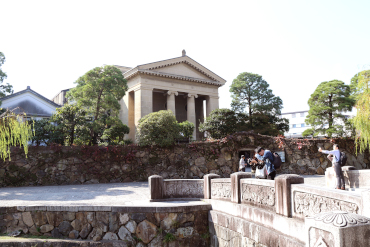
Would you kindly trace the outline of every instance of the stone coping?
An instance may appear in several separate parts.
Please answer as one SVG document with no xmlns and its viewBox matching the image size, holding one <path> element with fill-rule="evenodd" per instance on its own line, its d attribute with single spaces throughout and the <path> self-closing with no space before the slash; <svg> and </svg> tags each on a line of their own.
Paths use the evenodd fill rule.
<svg viewBox="0 0 370 247">
<path fill-rule="evenodd" d="M 183 200 L 171 200 L 173 201 L 155 202 L 146 205 L 124 206 L 28 206 L 6 207 L 0 207 L 0 213 L 5 212 L 11 208 L 15 208 L 19 211 L 25 212 L 28 211 L 49 211 L 56 212 L 60 211 L 77 212 L 108 212 L 131 213 L 135 212 L 146 213 L 160 213 L 183 212 L 192 212 L 204 210 L 211 210 L 212 206 L 208 203 L 203 201 Z"/>
<path fill-rule="evenodd" d="M 203 184 L 204 180 L 205 179 L 165 179 L 162 181 L 167 182 L 175 182 L 179 181 L 180 182 L 202 182 Z"/>
<path fill-rule="evenodd" d="M 245 179 L 240 179 L 240 184 L 246 183 L 247 184 L 261 185 L 263 186 L 274 187 L 275 185 L 275 181 L 273 180 L 262 179 L 248 178 L 243 178 Z"/>
<path fill-rule="evenodd" d="M 215 178 L 211 180 L 211 183 L 218 182 L 230 182 L 231 184 L 231 178 Z"/>
<path fill-rule="evenodd" d="M 226 201 L 211 199 L 205 199 L 205 201 L 212 205 L 212 210 L 217 211 L 233 216 L 238 217 L 264 227 L 291 237 L 300 241 L 305 242 L 305 235 L 301 233 L 305 232 L 305 222 L 301 220 L 293 218 L 289 218 L 264 209 L 245 204 L 238 204 Z M 223 219 L 211 219 L 211 221 L 217 222 Z"/>
</svg>

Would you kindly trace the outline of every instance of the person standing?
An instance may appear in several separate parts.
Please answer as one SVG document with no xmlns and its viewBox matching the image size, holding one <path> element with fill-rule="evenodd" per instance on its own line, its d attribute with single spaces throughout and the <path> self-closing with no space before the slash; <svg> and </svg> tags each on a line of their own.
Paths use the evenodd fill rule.
<svg viewBox="0 0 370 247">
<path fill-rule="evenodd" d="M 246 165 L 245 159 L 245 155 L 241 155 L 241 158 L 239 162 L 239 171 L 241 171 L 245 172 L 245 163 Z"/>
<path fill-rule="evenodd" d="M 341 167 L 340 161 L 341 155 L 339 148 L 340 147 L 336 144 L 333 145 L 333 149 L 332 151 L 324 150 L 320 147 L 318 151 L 326 154 L 333 155 L 332 160 L 332 166 L 336 175 L 336 181 L 337 179 L 336 185 L 336 189 L 340 189 L 345 190 L 345 185 L 343 173 Z"/>
<path fill-rule="evenodd" d="M 262 160 L 265 162 L 267 171 L 267 175 L 268 179 L 274 180 L 274 179 L 276 175 L 276 171 L 273 164 L 274 158 L 274 156 L 270 150 L 265 150 L 265 149 L 261 147 L 257 147 L 255 150 L 255 156 L 258 160 Z M 259 163 L 256 161 L 251 161 L 254 163 Z"/>
</svg>

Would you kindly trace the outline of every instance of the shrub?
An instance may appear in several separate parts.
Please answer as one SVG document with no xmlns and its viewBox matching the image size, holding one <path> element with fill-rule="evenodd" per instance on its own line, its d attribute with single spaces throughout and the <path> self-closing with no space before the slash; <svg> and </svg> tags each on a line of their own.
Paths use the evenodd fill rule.
<svg viewBox="0 0 370 247">
<path fill-rule="evenodd" d="M 179 126 L 174 115 L 172 111 L 166 110 L 161 110 L 163 111 L 154 112 L 147 115 L 143 117 L 139 120 L 137 135 L 137 140 L 139 144 L 143 146 L 149 145 L 169 146 L 175 144 L 175 139 L 179 137 Z"/>
<path fill-rule="evenodd" d="M 207 132 L 212 138 L 216 139 L 220 139 L 228 135 L 236 132 L 238 120 L 235 112 L 229 109 L 224 108 L 222 109 L 217 109 L 211 112 L 209 116 L 205 120 L 205 122 L 200 124 L 199 129 L 202 132 Z"/>
<path fill-rule="evenodd" d="M 195 128 L 195 125 L 193 123 L 186 120 L 186 121 L 179 123 L 179 128 L 180 134 L 182 134 L 185 138 L 189 138 L 188 139 L 192 137 L 193 132 Z"/>
<path fill-rule="evenodd" d="M 128 126 L 120 122 L 115 125 L 109 128 L 104 130 L 103 134 L 102 139 L 107 140 L 108 144 L 111 145 L 116 145 L 122 143 L 123 143 L 124 135 L 129 133 L 130 130 Z"/>
</svg>

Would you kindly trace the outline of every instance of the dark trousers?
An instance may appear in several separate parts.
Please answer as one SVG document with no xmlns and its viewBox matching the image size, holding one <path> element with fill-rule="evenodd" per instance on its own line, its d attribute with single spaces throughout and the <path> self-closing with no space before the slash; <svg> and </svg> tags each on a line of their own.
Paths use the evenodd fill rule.
<svg viewBox="0 0 370 247">
<path fill-rule="evenodd" d="M 339 163 L 335 162 L 334 164 L 333 162 L 334 169 L 336 176 L 336 187 L 340 189 L 341 188 L 345 188 L 345 185 L 343 173 L 341 167 Z"/>
<path fill-rule="evenodd" d="M 245 167 L 240 170 L 240 171 L 245 172 Z"/>
</svg>

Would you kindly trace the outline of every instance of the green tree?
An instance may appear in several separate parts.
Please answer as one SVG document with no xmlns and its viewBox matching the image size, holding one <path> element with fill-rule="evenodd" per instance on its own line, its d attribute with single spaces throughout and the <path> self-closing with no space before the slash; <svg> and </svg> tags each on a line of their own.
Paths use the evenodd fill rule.
<svg viewBox="0 0 370 247">
<path fill-rule="evenodd" d="M 64 133 L 64 141 L 65 145 L 69 145 L 69 146 L 73 145 L 77 130 L 80 126 L 85 125 L 87 121 L 86 116 L 86 111 L 78 106 L 76 105 L 71 105 L 67 104 L 60 108 L 57 108 L 50 121 L 55 123 L 57 127 Z"/>
<path fill-rule="evenodd" d="M 366 70 L 359 73 L 357 79 L 356 91 L 358 92 L 356 104 L 357 113 L 352 122 L 356 130 L 358 135 L 356 139 L 356 153 L 358 149 L 362 152 L 364 152 L 366 148 L 370 148 L 370 71 Z"/>
<path fill-rule="evenodd" d="M 237 132 L 238 120 L 234 111 L 226 108 L 221 108 L 223 109 L 217 109 L 212 111 L 209 116 L 205 119 L 204 123 L 199 124 L 199 131 L 202 132 L 207 132 L 210 136 L 211 137 L 215 139 L 219 139 L 223 138 L 228 135 Z"/>
<path fill-rule="evenodd" d="M 107 142 L 109 145 L 113 145 L 124 144 L 124 135 L 129 133 L 130 130 L 128 126 L 122 123 L 117 123 L 119 124 L 114 125 L 107 129 L 105 129 L 103 134 L 102 139 L 107 140 Z"/>
<path fill-rule="evenodd" d="M 333 134 L 340 136 L 344 134 L 343 126 L 347 121 L 346 117 L 341 113 L 347 111 L 351 111 L 355 101 L 350 96 L 350 87 L 340 80 L 324 81 L 318 86 L 308 101 L 310 108 L 307 116 L 305 122 L 313 127 L 312 128 L 303 132 L 303 136 L 311 134 L 315 135 L 322 134 L 332 138 Z"/>
<path fill-rule="evenodd" d="M 363 91 L 364 89 L 363 87 L 359 87 L 359 79 L 360 79 L 366 74 L 370 74 L 370 70 L 364 70 L 354 75 L 351 79 L 350 85 L 351 95 L 354 100 L 358 100 L 358 98 Z"/>
<path fill-rule="evenodd" d="M 12 94 L 13 92 L 13 86 L 8 83 L 7 84 L 3 84 L 3 81 L 7 78 L 7 74 L 6 73 L 2 71 L 1 67 L 4 63 L 5 61 L 5 57 L 3 53 L 1 51 L 0 53 L 0 98 L 4 97 L 5 96 L 8 94 Z M 0 102 L 0 107 L 1 105 L 1 100 Z"/>
<path fill-rule="evenodd" d="M 289 131 L 288 119 L 280 118 L 281 111 L 283 104 L 281 98 L 274 95 L 271 89 L 269 89 L 269 84 L 260 75 L 251 73 L 243 72 L 234 79 L 230 87 L 230 91 L 232 94 L 232 101 L 231 108 L 238 114 L 239 122 L 238 130 L 246 130 L 244 131 L 253 130 L 258 133 L 265 134 L 276 135 L 281 134 L 285 131 Z"/>
<path fill-rule="evenodd" d="M 36 144 L 37 146 L 44 145 L 50 145 L 51 143 L 62 144 L 63 144 L 64 136 L 64 132 L 56 125 L 52 123 L 51 123 L 49 119 L 42 119 L 38 120 L 29 120 L 29 125 L 32 126 L 32 130 L 34 134 L 31 139 L 32 143 L 32 144 Z"/>
<path fill-rule="evenodd" d="M 179 136 L 180 129 L 177 121 L 172 111 L 168 110 L 163 110 L 151 113 L 141 118 L 139 121 L 137 136 L 138 144 L 144 146 L 149 145 L 170 146 L 174 144 L 176 140 Z"/>
<path fill-rule="evenodd" d="M 94 145 L 98 143 L 106 127 L 117 124 L 120 122 L 118 115 L 120 108 L 119 100 L 124 96 L 127 89 L 127 82 L 124 78 L 121 71 L 114 66 L 106 66 L 102 67 L 97 67 L 89 71 L 75 82 L 77 86 L 69 91 L 67 98 L 71 101 L 69 102 L 76 102 L 78 106 L 84 108 L 88 115 L 92 117 L 92 120 L 88 127 L 89 129 L 89 145 Z"/>
<path fill-rule="evenodd" d="M 195 128 L 195 125 L 193 123 L 186 120 L 186 121 L 179 123 L 179 128 L 181 135 L 188 139 L 192 138 L 192 135 Z"/>
</svg>

